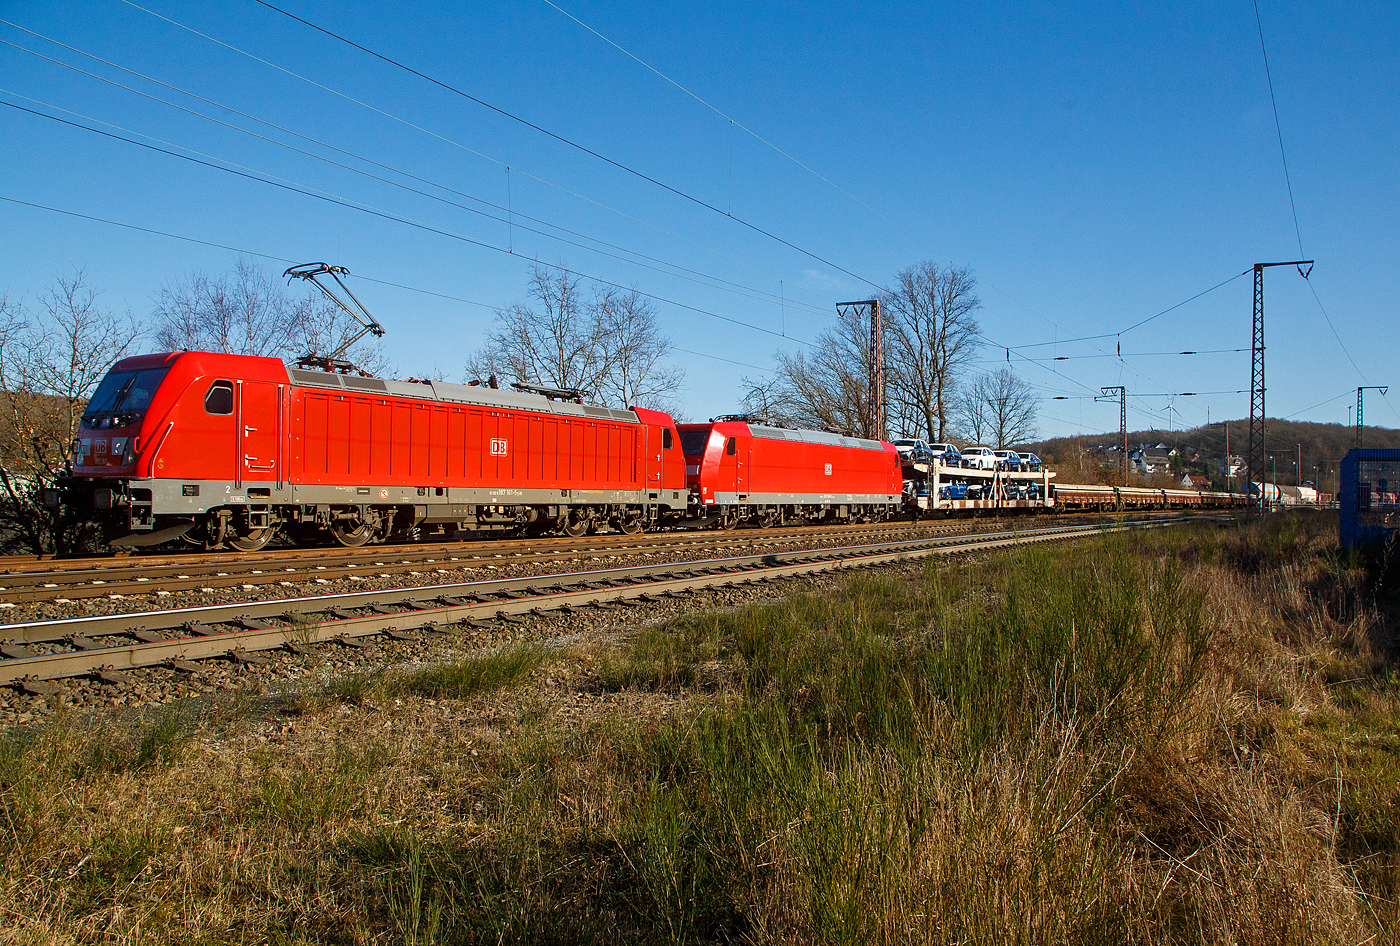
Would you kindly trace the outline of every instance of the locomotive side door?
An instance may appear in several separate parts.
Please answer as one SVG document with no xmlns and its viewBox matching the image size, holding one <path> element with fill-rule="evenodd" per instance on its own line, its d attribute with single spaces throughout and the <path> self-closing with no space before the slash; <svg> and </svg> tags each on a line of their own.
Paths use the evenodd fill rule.
<svg viewBox="0 0 1400 946">
<path fill-rule="evenodd" d="M 284 386 L 269 382 L 243 381 L 237 383 L 236 404 L 238 442 L 236 486 L 245 481 L 281 481 L 281 452 Z"/>
<path fill-rule="evenodd" d="M 645 488 L 649 493 L 656 494 L 661 489 L 664 452 L 668 445 L 664 442 L 671 439 L 671 431 L 649 423 L 645 428 L 647 451 L 644 459 L 645 479 Z"/>
<path fill-rule="evenodd" d="M 746 437 L 741 440 L 737 440 L 736 447 L 736 490 L 741 500 L 745 499 L 749 491 L 750 475 L 750 439 Z"/>
</svg>

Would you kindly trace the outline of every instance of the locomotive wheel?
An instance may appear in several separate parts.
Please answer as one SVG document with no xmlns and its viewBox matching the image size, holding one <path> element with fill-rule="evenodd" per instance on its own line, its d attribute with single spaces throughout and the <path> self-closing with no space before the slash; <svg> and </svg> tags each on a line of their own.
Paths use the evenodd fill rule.
<svg viewBox="0 0 1400 946">
<path fill-rule="evenodd" d="M 566 535 L 572 537 L 581 537 L 588 534 L 593 524 L 591 518 L 587 514 L 581 515 L 571 512 L 562 517 L 559 528 Z"/>
<path fill-rule="evenodd" d="M 720 528 L 728 531 L 737 529 L 741 521 L 737 512 L 731 512 L 727 511 L 721 515 L 720 524 Z"/>
<path fill-rule="evenodd" d="M 631 518 L 620 518 L 616 520 L 614 524 L 623 534 L 634 535 L 642 533 L 644 529 L 644 520 L 639 516 Z"/>
<path fill-rule="evenodd" d="M 222 548 L 226 534 L 226 519 L 222 517 L 210 517 L 203 522 L 181 536 L 181 541 L 206 551 L 212 551 Z"/>
<path fill-rule="evenodd" d="M 338 522 L 331 525 L 330 531 L 334 539 L 343 546 L 351 548 L 361 547 L 369 542 L 374 535 L 374 531 L 367 523 L 343 524 Z"/>
<path fill-rule="evenodd" d="M 277 531 L 275 525 L 264 528 L 251 530 L 247 535 L 235 536 L 228 539 L 229 546 L 238 552 L 256 552 L 265 547 L 274 537 Z"/>
</svg>

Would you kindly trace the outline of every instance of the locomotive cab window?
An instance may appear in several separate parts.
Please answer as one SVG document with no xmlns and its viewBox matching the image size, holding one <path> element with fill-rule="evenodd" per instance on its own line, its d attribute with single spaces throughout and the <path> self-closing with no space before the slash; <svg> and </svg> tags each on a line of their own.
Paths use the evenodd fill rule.
<svg viewBox="0 0 1400 946">
<path fill-rule="evenodd" d="M 665 428 L 663 436 L 663 447 L 665 450 L 669 450 L 673 449 L 673 436 L 671 428 Z"/>
<path fill-rule="evenodd" d="M 728 456 L 736 456 L 736 439 L 733 437 L 729 437 L 727 441 L 725 449 L 725 454 Z"/>
<path fill-rule="evenodd" d="M 216 415 L 232 415 L 234 407 L 233 386 L 229 381 L 216 381 L 210 386 L 205 398 L 205 409 L 207 414 Z"/>
<path fill-rule="evenodd" d="M 681 447 L 684 454 L 689 457 L 703 455 L 710 436 L 710 431 L 707 427 L 703 429 L 686 430 L 680 432 Z"/>
</svg>

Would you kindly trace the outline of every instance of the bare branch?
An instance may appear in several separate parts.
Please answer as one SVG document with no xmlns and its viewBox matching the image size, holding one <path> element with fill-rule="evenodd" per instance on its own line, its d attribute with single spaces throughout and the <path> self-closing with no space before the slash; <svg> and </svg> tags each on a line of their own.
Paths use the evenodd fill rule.
<svg viewBox="0 0 1400 946">
<path fill-rule="evenodd" d="M 895 429 L 907 435 L 926 437 L 930 442 L 946 440 L 958 375 L 977 350 L 979 326 L 973 315 L 981 304 L 975 291 L 976 280 L 968 269 L 950 266 L 942 269 L 933 261 L 924 261 L 897 273 L 896 287 L 883 294 L 882 303 L 887 321 L 888 363 L 890 382 L 889 400 Z"/>
<path fill-rule="evenodd" d="M 623 408 L 635 405 L 671 410 L 678 405 L 675 396 L 684 380 L 684 370 L 668 363 L 672 343 L 660 332 L 654 307 L 637 291 L 594 285 L 591 299 L 585 299 L 580 282 L 565 267 L 533 266 L 529 289 L 535 304 L 515 303 L 497 311 L 495 323 L 482 348 L 472 354 L 465 366 L 467 379 L 529 382 L 588 392 L 597 402 Z"/>
<path fill-rule="evenodd" d="M 965 436 L 974 442 L 991 444 L 999 448 L 1009 448 L 1036 437 L 1039 400 L 1032 386 L 1009 368 L 977 376 L 958 399 L 958 421 Z"/>
<path fill-rule="evenodd" d="M 214 276 L 194 271 L 173 284 L 168 283 L 157 292 L 155 310 L 155 341 L 164 351 L 197 350 L 292 359 L 307 355 L 326 355 L 360 331 L 361 325 L 321 294 L 294 295 L 274 276 L 255 263 L 241 258 L 232 272 Z M 390 371 L 389 361 L 377 339 L 368 339 L 354 346 L 345 357 L 371 375 Z"/>
</svg>

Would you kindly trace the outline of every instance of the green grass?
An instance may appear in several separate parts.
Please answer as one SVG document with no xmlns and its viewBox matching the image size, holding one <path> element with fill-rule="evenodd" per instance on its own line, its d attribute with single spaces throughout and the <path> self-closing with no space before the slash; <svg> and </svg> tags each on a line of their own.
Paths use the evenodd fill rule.
<svg viewBox="0 0 1400 946">
<path fill-rule="evenodd" d="M 470 657 L 414 671 L 390 675 L 385 682 L 386 691 L 396 694 L 408 694 L 437 699 L 461 699 L 480 694 L 493 692 L 513 685 L 547 662 L 550 655 L 547 649 L 537 645 L 522 644 L 503 647 L 488 654 Z"/>
<path fill-rule="evenodd" d="M 185 729 L 152 719 L 140 729 L 75 737 L 44 729 L 0 744 L 0 794 L 25 854 L 8 862 L 54 885 L 25 903 L 26 916 L 87 910 L 86 940 L 465 943 L 982 943 L 1277 944 L 1367 941 L 1395 944 L 1400 884 L 1400 694 L 1366 566 L 1338 555 L 1321 518 L 1129 534 L 850 576 L 833 592 L 680 619 L 589 650 L 560 653 L 518 644 L 438 667 L 341 678 L 306 696 L 299 718 L 245 755 L 224 748 L 185 752 Z M 190 785 L 185 802 L 130 824 L 102 815 L 107 778 L 120 779 L 129 798 L 180 779 L 202 759 L 224 778 Z M 128 922 L 144 896 L 161 900 L 137 934 Z M 521 686 L 558 661 L 557 686 Z M 76 836 L 85 848 L 42 854 Z"/>
<path fill-rule="evenodd" d="M 464 851 L 447 844 L 398 857 L 399 870 L 426 877 L 433 927 L 468 941 L 490 929 L 512 940 L 706 942 L 725 937 L 847 943 L 1001 939 L 1012 925 L 1028 941 L 1122 941 L 1131 919 L 1102 895 L 1101 882 L 1125 852 L 1104 824 L 1114 813 L 1116 785 L 1127 760 L 1159 740 L 1197 680 L 1209 635 L 1201 625 L 1199 593 L 1185 587 L 1175 566 L 1137 561 L 1118 538 L 1067 550 L 1027 550 L 1002 559 L 996 573 L 928 567 L 917 582 L 857 578 L 838 594 L 681 620 L 661 631 L 641 633 L 599 669 L 607 686 L 670 692 L 697 684 L 696 668 L 717 663 L 731 667 L 739 700 L 662 727 L 624 725 L 580 739 L 543 738 L 510 761 L 495 795 L 510 836 Z M 582 825 L 560 809 L 559 799 L 580 792 L 578 758 L 591 754 L 585 740 L 606 740 L 607 766 L 588 765 L 607 815 Z M 930 869 L 929 855 L 958 861 L 957 869 Z M 391 849 L 378 844 L 365 852 L 378 861 Z"/>
</svg>

